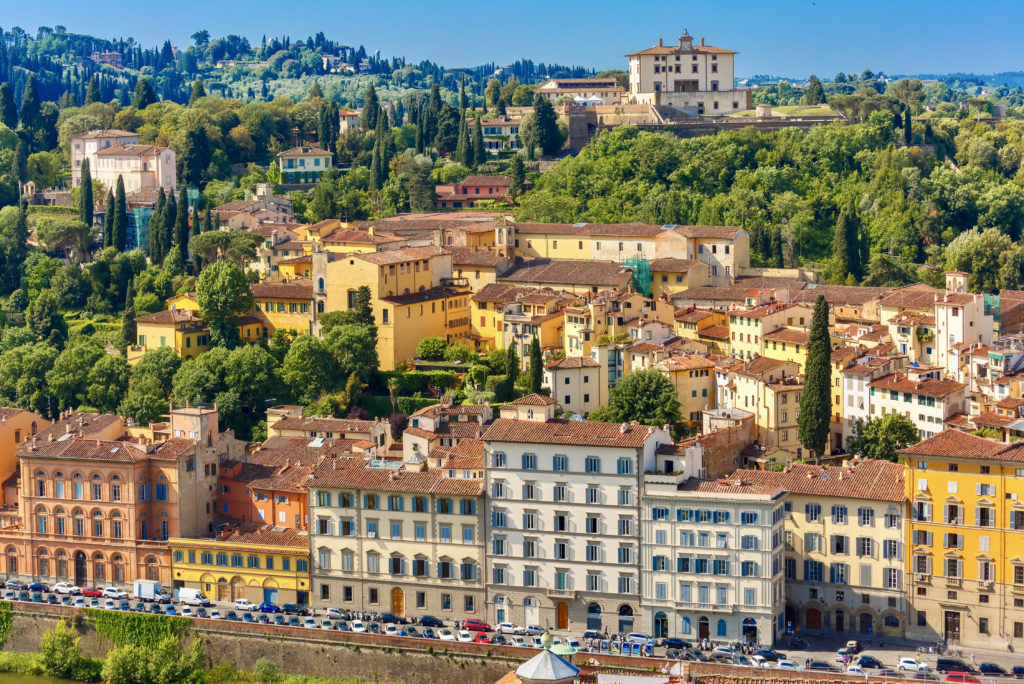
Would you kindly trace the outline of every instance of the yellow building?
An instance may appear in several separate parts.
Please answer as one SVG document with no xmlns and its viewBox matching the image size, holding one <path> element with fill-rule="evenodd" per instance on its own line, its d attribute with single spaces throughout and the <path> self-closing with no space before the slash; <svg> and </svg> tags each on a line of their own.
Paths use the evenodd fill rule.
<svg viewBox="0 0 1024 684">
<path fill-rule="evenodd" d="M 277 329 L 293 330 L 299 333 L 314 334 L 313 288 L 311 279 L 306 278 L 294 279 L 251 284 L 251 290 L 254 300 L 254 317 L 262 321 L 265 330 L 264 337 L 272 337 Z"/>
<path fill-rule="evenodd" d="M 506 284 L 491 284 L 485 286 L 471 297 L 471 332 L 481 348 L 488 349 L 504 349 L 504 318 L 507 306 L 516 303 L 519 298 L 536 291 L 535 289 Z"/>
<path fill-rule="evenodd" d="M 12 513 L 17 514 L 18 447 L 21 443 L 49 426 L 49 422 L 37 413 L 23 409 L 2 407 L 0 411 L 0 508 L 6 508 Z M 13 482 L 7 482 L 13 478 Z"/>
<path fill-rule="evenodd" d="M 761 335 L 761 348 L 760 355 L 784 361 L 792 361 L 798 365 L 798 374 L 803 375 L 805 367 L 807 351 L 807 346 L 809 339 L 809 328 L 785 327 L 781 327 Z"/>
<path fill-rule="evenodd" d="M 173 537 L 168 540 L 172 567 L 171 574 L 174 588 L 192 588 L 201 590 L 212 601 L 233 601 L 244 598 L 254 603 L 262 602 L 310 604 L 309 542 L 307 534 L 290 528 L 266 526 L 256 523 L 248 523 L 222 533 L 216 538 L 189 538 Z"/>
<path fill-rule="evenodd" d="M 844 422 L 845 416 L 843 382 L 843 370 L 853 364 L 860 354 L 860 350 L 851 346 L 840 346 L 833 349 L 830 356 L 832 384 L 831 393 L 832 412 L 830 421 L 831 443 L 830 448 L 840 448 L 844 447 L 843 436 Z"/>
<path fill-rule="evenodd" d="M 900 452 L 906 468 L 906 496 L 911 508 L 906 531 L 909 616 L 907 637 L 934 641 L 941 637 L 964 646 L 987 648 L 1009 644 L 1019 649 L 1024 640 L 1024 467 L 1024 443 L 1007 444 L 950 429 Z"/>
<path fill-rule="evenodd" d="M 379 313 L 377 320 L 378 342 L 377 346 L 380 370 L 393 370 L 402 362 L 415 359 L 418 342 L 426 337 L 437 336 L 449 342 L 473 345 L 469 323 L 471 294 L 467 288 L 440 286 L 413 293 L 381 297 L 376 303 Z"/>
<path fill-rule="evenodd" d="M 697 341 L 706 345 L 709 353 L 720 355 L 728 355 L 730 347 L 729 333 L 729 329 L 728 325 L 711 325 L 697 331 Z"/>
<path fill-rule="evenodd" d="M 702 423 L 702 411 L 716 408 L 716 402 L 714 362 L 704 357 L 696 355 L 682 355 L 672 357 L 658 364 L 657 369 L 669 379 L 675 389 L 677 399 L 680 403 L 680 414 L 689 428 L 695 428 Z"/>
<path fill-rule="evenodd" d="M 496 282 L 499 273 L 504 272 L 511 265 L 511 260 L 504 255 L 502 250 L 495 248 L 471 247 L 448 247 L 452 254 L 452 265 L 454 276 L 461 278 L 465 278 L 471 291 L 478 292 L 488 285 Z"/>
<path fill-rule="evenodd" d="M 784 361 L 763 357 L 758 357 L 730 373 L 733 407 L 753 412 L 755 416 L 755 441 L 764 446 L 781 448 L 802 455 L 798 426 L 799 403 L 803 385 L 797 378 L 797 364 L 792 361 Z"/>
<path fill-rule="evenodd" d="M 809 326 L 814 309 L 806 305 L 793 305 L 780 302 L 772 302 L 747 309 L 729 310 L 730 353 L 735 357 L 748 360 L 763 353 L 761 338 L 764 334 L 769 333 L 781 326 Z"/>
<path fill-rule="evenodd" d="M 686 310 L 678 311 L 674 314 L 675 327 L 674 331 L 677 336 L 695 341 L 699 340 L 698 332 L 712 326 L 727 326 L 728 318 L 726 314 L 722 312 L 691 308 Z"/>
<path fill-rule="evenodd" d="M 127 347 L 127 360 L 131 363 L 138 361 L 145 352 L 165 347 L 171 347 L 177 355 L 184 359 L 194 359 L 209 348 L 210 335 L 208 326 L 199 316 L 197 312 L 189 309 L 170 309 L 136 317 L 137 345 Z"/>
<path fill-rule="evenodd" d="M 652 278 L 651 291 L 652 297 L 659 298 L 663 296 L 668 297 L 690 288 L 709 285 L 711 281 L 709 264 L 697 260 L 668 257 L 651 259 L 650 264 Z"/>
</svg>

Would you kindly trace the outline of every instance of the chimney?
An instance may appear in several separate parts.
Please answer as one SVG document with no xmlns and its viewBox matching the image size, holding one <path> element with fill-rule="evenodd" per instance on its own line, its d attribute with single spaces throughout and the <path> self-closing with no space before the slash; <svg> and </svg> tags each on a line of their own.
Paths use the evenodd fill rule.
<svg viewBox="0 0 1024 684">
<path fill-rule="evenodd" d="M 626 423 L 622 423 L 619 430 L 621 434 L 625 434 L 627 430 L 628 426 L 628 424 Z"/>
<path fill-rule="evenodd" d="M 700 44 L 703 48 L 705 45 L 705 38 L 703 37 L 702 36 L 700 40 Z"/>
<path fill-rule="evenodd" d="M 664 47 L 663 38 L 659 38 L 659 42 L 658 43 L 659 47 Z"/>
</svg>

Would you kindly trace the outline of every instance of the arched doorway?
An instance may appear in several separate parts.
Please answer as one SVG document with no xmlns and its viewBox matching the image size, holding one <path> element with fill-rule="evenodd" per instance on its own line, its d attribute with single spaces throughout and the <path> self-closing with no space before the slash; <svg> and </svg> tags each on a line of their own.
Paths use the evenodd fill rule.
<svg viewBox="0 0 1024 684">
<path fill-rule="evenodd" d="M 404 593 L 402 589 L 395 587 L 391 593 L 391 612 L 398 617 L 404 617 L 405 611 L 405 606 Z"/>
<path fill-rule="evenodd" d="M 743 620 L 742 625 L 742 632 L 744 640 L 748 643 L 758 643 L 758 631 L 756 621 L 755 619 L 748 617 Z"/>
<path fill-rule="evenodd" d="M 524 600 L 524 612 L 525 616 L 524 620 L 526 625 L 537 625 L 539 622 L 539 603 L 535 597 L 526 597 Z"/>
<path fill-rule="evenodd" d="M 835 610 L 835 616 L 834 631 L 838 632 L 842 632 L 846 631 L 845 614 L 842 610 Z"/>
<path fill-rule="evenodd" d="M 87 582 L 87 559 L 86 554 L 82 551 L 77 551 L 74 555 L 74 585 L 81 587 L 86 586 Z"/>
<path fill-rule="evenodd" d="M 159 578 L 159 570 L 156 558 L 151 556 L 145 560 L 147 578 L 156 582 Z"/>
<path fill-rule="evenodd" d="M 633 615 L 633 610 L 631 606 L 627 604 L 623 604 L 619 609 L 618 613 L 619 617 L 618 631 L 622 634 L 627 634 L 633 631 L 633 626 L 634 622 Z"/>
<path fill-rule="evenodd" d="M 870 613 L 865 612 L 860 614 L 859 619 L 859 634 L 871 634 L 873 631 L 873 619 Z"/>
<path fill-rule="evenodd" d="M 708 618 L 706 616 L 699 618 L 698 627 L 698 639 L 706 639 L 710 638 L 710 623 Z"/>
<path fill-rule="evenodd" d="M 668 622 L 666 614 L 660 611 L 655 614 L 653 624 L 654 638 L 664 638 L 668 636 Z"/>
<path fill-rule="evenodd" d="M 556 609 L 556 629 L 563 630 L 569 629 L 569 612 L 567 603 L 563 602 L 558 602 Z"/>
<path fill-rule="evenodd" d="M 216 601 L 228 601 L 230 598 L 230 586 L 225 577 L 219 577 L 217 583 Z"/>
<path fill-rule="evenodd" d="M 816 631 L 821 631 L 822 627 L 822 616 L 821 611 L 815 608 L 806 609 L 804 623 L 807 630 Z"/>
<path fill-rule="evenodd" d="M 230 582 L 230 598 L 233 602 L 246 597 L 246 589 L 244 580 L 238 576 L 233 576 Z"/>
<path fill-rule="evenodd" d="M 599 604 L 593 603 L 589 603 L 587 610 L 587 630 L 601 631 L 602 627 L 601 608 Z"/>
<path fill-rule="evenodd" d="M 278 595 L 278 586 L 276 581 L 268 579 L 263 582 L 263 601 L 270 603 L 277 603 Z"/>
</svg>

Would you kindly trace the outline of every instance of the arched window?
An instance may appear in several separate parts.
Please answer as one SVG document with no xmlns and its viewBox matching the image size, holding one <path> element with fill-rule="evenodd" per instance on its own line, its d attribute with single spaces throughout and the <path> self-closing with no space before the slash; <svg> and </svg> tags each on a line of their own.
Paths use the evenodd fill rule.
<svg viewBox="0 0 1024 684">
<path fill-rule="evenodd" d="M 65 578 L 68 576 L 67 553 L 63 550 L 58 550 L 56 554 L 57 558 L 57 578 Z"/>
<path fill-rule="evenodd" d="M 156 558 L 151 556 L 145 560 L 147 578 L 154 581 L 159 579 L 159 571 Z"/>
<path fill-rule="evenodd" d="M 37 424 L 34 420 L 31 424 L 31 434 L 33 435 L 37 434 Z"/>
<path fill-rule="evenodd" d="M 64 509 L 58 506 L 54 512 L 54 521 L 56 534 L 61 535 L 67 534 L 66 523 L 66 513 Z"/>
<path fill-rule="evenodd" d="M 7 549 L 7 569 L 8 573 L 14 574 L 18 572 L 17 565 L 18 567 L 17 558 L 17 549 L 13 546 L 9 546 Z"/>
<path fill-rule="evenodd" d="M 691 621 L 689 617 L 683 617 L 681 627 L 681 633 L 684 635 L 691 635 Z"/>
<path fill-rule="evenodd" d="M 124 564 L 122 556 L 119 554 L 114 554 L 111 559 L 113 570 L 113 578 L 115 582 L 124 582 Z"/>
<path fill-rule="evenodd" d="M 102 511 L 97 510 L 92 513 L 92 532 L 94 537 L 103 537 L 103 526 Z"/>
<path fill-rule="evenodd" d="M 105 581 L 106 575 L 105 570 L 106 566 L 102 553 L 96 552 L 93 557 L 94 567 L 94 580 L 98 583 Z"/>
<path fill-rule="evenodd" d="M 46 497 L 46 490 L 45 483 L 46 485 L 45 474 L 43 471 L 38 471 L 36 474 L 36 490 L 35 492 L 36 496 L 42 497 Z"/>
<path fill-rule="evenodd" d="M 48 551 L 44 549 L 37 550 L 38 568 L 38 574 L 42 577 L 47 577 L 50 575 L 49 556 Z"/>
<path fill-rule="evenodd" d="M 719 637 L 723 637 L 727 636 L 727 622 L 723 619 L 719 619 L 717 622 L 717 630 L 716 635 Z"/>
</svg>

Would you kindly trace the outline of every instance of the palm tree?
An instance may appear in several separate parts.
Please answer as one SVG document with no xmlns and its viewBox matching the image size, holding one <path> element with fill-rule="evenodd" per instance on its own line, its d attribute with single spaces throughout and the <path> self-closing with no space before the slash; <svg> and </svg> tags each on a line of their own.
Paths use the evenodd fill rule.
<svg viewBox="0 0 1024 684">
<path fill-rule="evenodd" d="M 392 405 L 393 413 L 397 413 L 397 397 L 400 385 L 398 379 L 395 377 L 390 377 L 387 381 L 387 387 Z"/>
</svg>

